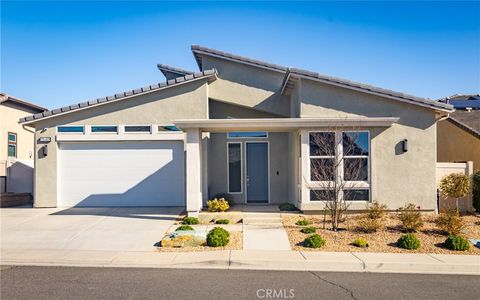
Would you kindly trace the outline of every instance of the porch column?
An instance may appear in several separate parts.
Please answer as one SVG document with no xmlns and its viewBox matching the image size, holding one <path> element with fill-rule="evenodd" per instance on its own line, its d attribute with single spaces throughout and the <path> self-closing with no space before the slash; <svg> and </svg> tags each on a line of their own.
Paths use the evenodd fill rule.
<svg viewBox="0 0 480 300">
<path fill-rule="evenodd" d="M 300 191 L 301 189 L 300 196 L 300 206 L 302 206 L 310 201 L 310 191 L 308 188 L 308 184 L 310 176 L 309 171 L 309 135 L 308 130 L 302 129 L 300 132 L 300 140 L 301 144 L 300 157 L 301 164 L 300 165 L 300 186 L 301 184 Z"/>
<path fill-rule="evenodd" d="M 202 206 L 202 193 L 201 150 L 201 145 L 202 141 L 201 136 L 201 131 L 197 128 L 192 129 L 187 129 L 185 146 L 186 152 L 186 208 L 188 216 L 197 216 Z"/>
</svg>

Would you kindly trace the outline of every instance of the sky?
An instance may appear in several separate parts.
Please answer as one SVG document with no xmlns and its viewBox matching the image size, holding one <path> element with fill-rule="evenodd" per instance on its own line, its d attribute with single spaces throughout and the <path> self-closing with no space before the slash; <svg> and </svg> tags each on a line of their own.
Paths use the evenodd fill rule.
<svg viewBox="0 0 480 300">
<path fill-rule="evenodd" d="M 82 2 L 66 1 L 41 2 L 1 1 L 0 91 L 52 109 L 133 89 L 165 80 L 156 67 L 157 62 L 196 71 L 197 67 L 189 46 L 196 44 L 278 64 L 305 69 L 432 99 L 437 99 L 458 93 L 480 93 L 480 2 L 435 2 L 431 1 L 413 2 L 345 2 L 341 1 L 329 2 L 168 2 L 154 1 L 146 2 L 110 1 L 104 2 L 86 1 Z"/>
</svg>

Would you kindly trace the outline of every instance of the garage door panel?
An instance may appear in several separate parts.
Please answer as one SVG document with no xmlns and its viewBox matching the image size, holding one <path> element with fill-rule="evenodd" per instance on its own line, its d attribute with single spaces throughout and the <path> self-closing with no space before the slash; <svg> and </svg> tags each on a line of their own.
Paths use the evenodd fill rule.
<svg viewBox="0 0 480 300">
<path fill-rule="evenodd" d="M 184 190 L 184 165 L 183 142 L 113 142 L 111 143 L 66 143 L 60 144 L 59 164 L 59 206 L 184 206 L 185 201 Z"/>
</svg>

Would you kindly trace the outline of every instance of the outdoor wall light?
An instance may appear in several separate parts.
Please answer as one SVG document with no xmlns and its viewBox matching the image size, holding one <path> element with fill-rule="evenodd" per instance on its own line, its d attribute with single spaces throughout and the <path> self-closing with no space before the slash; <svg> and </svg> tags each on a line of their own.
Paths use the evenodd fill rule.
<svg viewBox="0 0 480 300">
<path fill-rule="evenodd" d="M 47 145 L 46 145 L 42 147 L 42 153 L 45 158 L 48 154 L 48 150 Z"/>
<path fill-rule="evenodd" d="M 407 152 L 408 150 L 408 141 L 409 140 L 406 139 L 402 140 L 402 148 L 403 152 Z"/>
</svg>

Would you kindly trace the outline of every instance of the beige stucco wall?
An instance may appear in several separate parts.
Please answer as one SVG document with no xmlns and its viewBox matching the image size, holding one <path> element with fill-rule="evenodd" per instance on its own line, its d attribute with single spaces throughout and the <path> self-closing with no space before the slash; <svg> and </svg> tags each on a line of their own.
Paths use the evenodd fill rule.
<svg viewBox="0 0 480 300">
<path fill-rule="evenodd" d="M 434 110 L 429 109 L 351 90 L 306 80 L 302 80 L 301 99 L 301 117 L 337 116 L 349 116 L 353 115 L 371 117 L 382 117 L 391 116 L 400 118 L 399 122 L 388 128 L 364 128 L 370 131 L 371 139 L 371 198 L 387 204 L 390 209 L 395 209 L 409 202 L 413 202 L 420 205 L 422 209 L 432 210 L 436 208 L 436 127 Z M 404 153 L 401 150 L 401 143 L 402 139 L 408 139 L 408 152 Z M 304 205 L 305 209 L 319 206 L 314 202 Z"/>
<path fill-rule="evenodd" d="M 254 108 L 266 112 L 286 116 L 290 116 L 290 98 L 280 94 L 280 90 L 284 75 L 284 73 L 262 69 L 260 68 L 207 56 L 204 56 L 202 60 L 203 69 L 207 70 L 213 68 L 217 69 L 219 78 L 209 85 L 209 97 L 213 99 Z"/>
<path fill-rule="evenodd" d="M 24 160 L 33 160 L 34 156 L 33 154 L 34 140 L 34 130 L 31 128 L 25 128 L 17 122 L 22 117 L 28 116 L 36 112 L 13 104 L 3 103 L 0 106 L 0 176 L 6 176 L 6 170 L 7 150 L 8 132 L 12 132 L 17 134 L 17 159 Z"/>
<path fill-rule="evenodd" d="M 37 122 L 35 125 L 36 129 L 36 141 L 40 137 L 51 137 L 52 141 L 48 145 L 48 155 L 43 157 L 41 149 L 44 145 L 39 143 L 35 145 L 36 158 L 34 206 L 39 207 L 55 207 L 57 202 L 57 164 L 58 146 L 55 140 L 56 126 L 61 125 L 116 125 L 161 124 L 171 124 L 174 119 L 208 118 L 208 111 L 207 84 L 206 80 L 201 80 L 158 91 L 107 104 L 94 107 Z"/>
<path fill-rule="evenodd" d="M 447 120 L 442 120 L 437 123 L 437 162 L 454 162 L 473 161 L 474 170 L 480 169 L 480 139 L 468 132 L 460 128 Z"/>
</svg>

